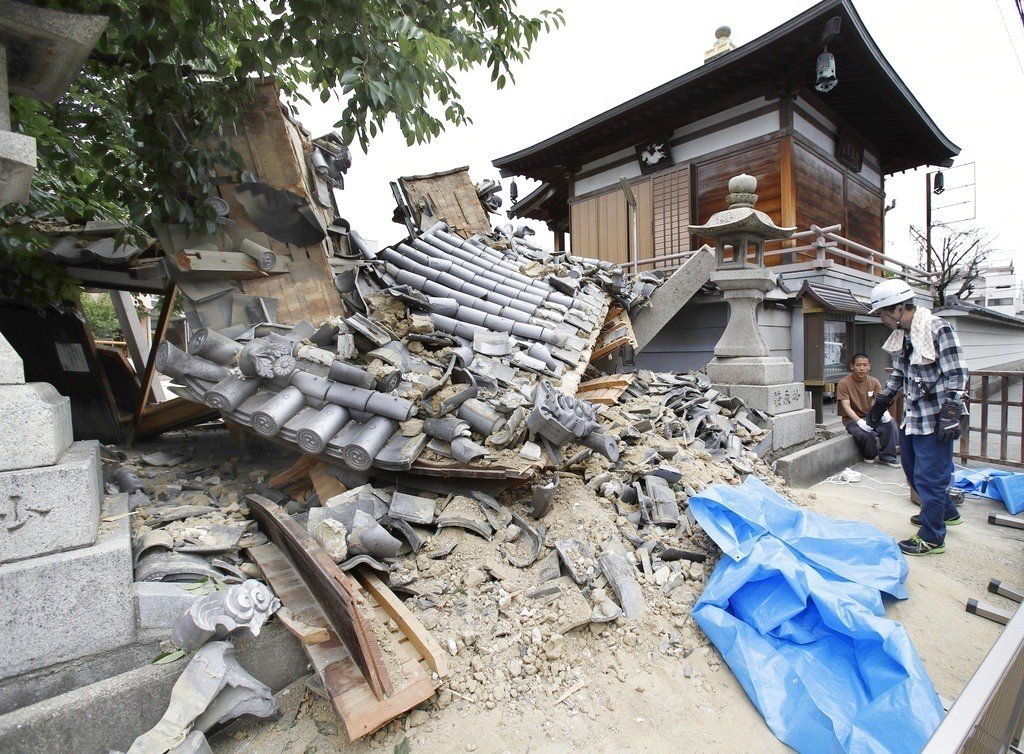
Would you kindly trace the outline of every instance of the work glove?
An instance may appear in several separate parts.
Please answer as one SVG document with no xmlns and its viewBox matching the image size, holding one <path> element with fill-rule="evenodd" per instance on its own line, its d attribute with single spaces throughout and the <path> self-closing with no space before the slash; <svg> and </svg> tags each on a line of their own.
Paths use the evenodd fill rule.
<svg viewBox="0 0 1024 754">
<path fill-rule="evenodd" d="M 885 424 L 891 422 L 893 419 L 891 415 L 887 409 L 882 415 L 881 419 L 881 423 Z"/>
<path fill-rule="evenodd" d="M 875 429 L 882 420 L 882 416 L 886 413 L 894 398 L 879 394 L 865 416 L 864 420 L 871 430 Z"/>
<path fill-rule="evenodd" d="M 961 437 L 961 424 L 962 406 L 960 402 L 955 400 L 947 399 L 942 405 L 938 417 L 936 431 L 937 439 L 941 442 L 955 441 Z"/>
<path fill-rule="evenodd" d="M 864 418 L 860 418 L 856 423 L 859 428 L 865 432 L 869 433 L 873 432 L 873 428 L 868 424 Z"/>
</svg>

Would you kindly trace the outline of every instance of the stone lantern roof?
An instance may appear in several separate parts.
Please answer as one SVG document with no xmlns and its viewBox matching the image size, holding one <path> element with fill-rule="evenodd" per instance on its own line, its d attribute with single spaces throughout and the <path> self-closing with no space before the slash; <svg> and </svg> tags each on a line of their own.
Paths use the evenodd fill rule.
<svg viewBox="0 0 1024 754">
<path fill-rule="evenodd" d="M 716 240 L 742 236 L 762 241 L 787 238 L 795 232 L 796 228 L 785 228 L 777 226 L 767 214 L 755 208 L 757 198 L 756 189 L 757 181 L 753 176 L 742 174 L 730 179 L 728 185 L 730 192 L 726 198 L 729 208 L 713 214 L 705 225 L 690 225 L 688 229 L 691 233 Z"/>
</svg>

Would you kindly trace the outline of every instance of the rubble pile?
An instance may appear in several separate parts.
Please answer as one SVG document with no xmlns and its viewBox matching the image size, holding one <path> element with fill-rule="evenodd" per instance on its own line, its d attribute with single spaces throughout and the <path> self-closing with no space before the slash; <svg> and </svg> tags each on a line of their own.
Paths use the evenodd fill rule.
<svg viewBox="0 0 1024 754">
<path fill-rule="evenodd" d="M 551 455 L 570 438 L 581 439 L 608 456 L 617 453 L 614 444 L 603 438 L 590 408 L 560 391 L 573 392 L 609 305 L 601 289 L 587 281 L 588 265 L 561 260 L 556 267 L 567 274 L 532 277 L 520 271 L 533 261 L 522 258 L 511 246 L 500 253 L 479 239 L 467 241 L 449 233 L 441 222 L 412 241 L 374 254 L 352 233 L 354 244 L 365 257 L 350 274 L 338 274 L 338 287 L 352 314 L 314 326 L 304 322 L 289 326 L 267 323 L 233 331 L 197 330 L 186 353 L 166 341 L 159 346 L 157 369 L 179 381 L 178 393 L 213 408 L 262 437 L 285 443 L 361 475 L 373 468 L 391 471 L 408 471 L 419 459 L 504 468 L 522 466 L 515 454 L 530 433 Z M 531 446 L 523 458 L 537 462 L 541 455 Z M 359 478 L 349 473 L 341 478 L 348 484 Z"/>
<path fill-rule="evenodd" d="M 132 496 L 138 580 L 195 581 L 203 578 L 238 587 L 260 571 L 243 553 L 268 541 L 250 519 L 242 496 L 252 491 L 281 506 L 342 571 L 375 572 L 451 656 L 450 676 L 437 679 L 437 705 L 547 703 L 578 693 L 597 672 L 623 675 L 620 653 L 646 652 L 682 661 L 707 644 L 688 616 L 718 553 L 688 510 L 688 500 L 706 486 L 752 474 L 773 480 L 762 458 L 772 444 L 765 416 L 714 390 L 706 375 L 639 372 L 613 405 L 598 405 L 573 396 L 612 301 L 629 310 L 643 305 L 659 278 L 624 278 L 616 267 L 543 251 L 512 233 L 462 240 L 440 223 L 405 243 L 374 253 L 353 232 L 351 239 L 360 256 L 336 281 L 348 312 L 319 325 L 266 323 L 221 331 L 198 330 L 185 352 L 161 343 L 158 369 L 176 379 L 179 394 L 204 403 L 262 440 L 284 445 L 326 464 L 333 485 L 293 482 L 284 491 L 243 483 L 230 467 L 191 476 L 173 474 L 174 454 L 150 454 L 148 474 L 164 480 L 146 489 L 126 466 L 110 472 L 111 483 Z M 188 647 L 212 633 L 185 615 L 176 635 Z"/>
</svg>

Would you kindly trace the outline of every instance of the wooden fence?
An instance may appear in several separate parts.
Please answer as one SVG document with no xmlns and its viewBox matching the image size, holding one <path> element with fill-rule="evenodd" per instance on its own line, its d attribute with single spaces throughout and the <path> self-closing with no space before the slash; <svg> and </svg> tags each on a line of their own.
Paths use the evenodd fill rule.
<svg viewBox="0 0 1024 754">
<path fill-rule="evenodd" d="M 1011 467 L 1024 467 L 1024 443 L 1022 439 L 1022 427 L 1024 423 L 1024 401 L 1021 392 L 1024 381 L 1024 371 L 976 371 L 971 374 L 969 401 L 971 412 L 965 430 L 961 436 L 959 454 L 961 461 L 971 460 L 988 462 Z M 991 435 L 995 435 L 995 442 L 990 441 Z M 1011 445 L 1010 438 L 1015 438 L 1016 442 Z"/>
</svg>

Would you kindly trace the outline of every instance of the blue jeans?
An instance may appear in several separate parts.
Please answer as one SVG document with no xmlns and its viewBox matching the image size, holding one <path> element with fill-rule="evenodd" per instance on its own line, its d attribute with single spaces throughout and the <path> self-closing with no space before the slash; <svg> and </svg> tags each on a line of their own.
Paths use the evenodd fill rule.
<svg viewBox="0 0 1024 754">
<path fill-rule="evenodd" d="M 945 520 L 956 517 L 959 513 L 948 494 L 953 451 L 953 441 L 940 442 L 935 434 L 908 435 L 900 429 L 901 462 L 907 478 L 916 490 L 921 500 L 920 516 L 923 522 L 917 535 L 931 543 L 943 543 L 946 531 Z"/>
</svg>

